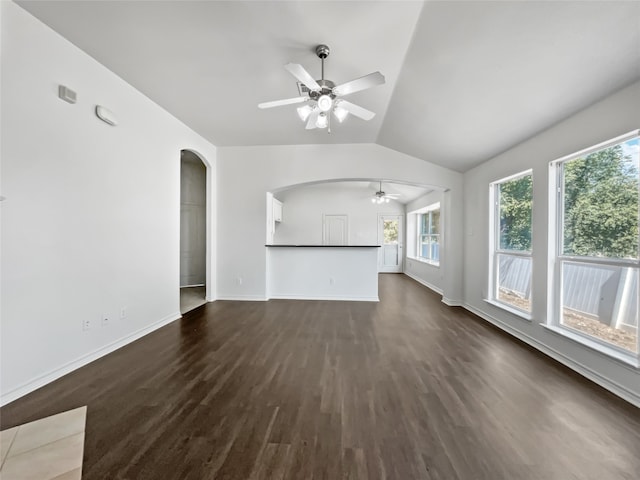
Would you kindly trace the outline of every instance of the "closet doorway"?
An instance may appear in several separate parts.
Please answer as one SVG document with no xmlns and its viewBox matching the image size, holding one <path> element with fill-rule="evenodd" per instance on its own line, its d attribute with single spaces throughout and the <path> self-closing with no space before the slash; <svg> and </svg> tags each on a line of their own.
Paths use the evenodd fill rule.
<svg viewBox="0 0 640 480">
<path fill-rule="evenodd" d="M 206 303 L 206 182 L 207 173 L 205 164 L 196 154 L 188 150 L 181 150 L 180 184 L 180 312 L 183 314 L 197 307 Z"/>
</svg>

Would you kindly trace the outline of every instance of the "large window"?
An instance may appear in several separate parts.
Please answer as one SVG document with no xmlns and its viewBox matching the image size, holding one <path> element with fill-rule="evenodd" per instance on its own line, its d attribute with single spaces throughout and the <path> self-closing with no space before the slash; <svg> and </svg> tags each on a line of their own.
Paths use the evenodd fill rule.
<svg viewBox="0 0 640 480">
<path fill-rule="evenodd" d="M 639 241 L 639 219 L 638 131 L 553 162 L 555 169 L 556 213 L 555 278 L 553 291 L 554 307 L 550 320 L 551 324 L 622 352 L 638 353 Z"/>
<path fill-rule="evenodd" d="M 439 203 L 430 210 L 423 213 L 418 213 L 417 223 L 418 227 L 417 250 L 416 254 L 418 258 L 434 263 L 439 263 L 440 229 L 440 214 Z"/>
<path fill-rule="evenodd" d="M 531 283 L 532 251 L 531 247 L 532 189 L 532 173 L 528 171 L 491 183 L 492 213 L 492 223 L 490 291 L 491 300 L 525 313 L 531 313 Z"/>
</svg>

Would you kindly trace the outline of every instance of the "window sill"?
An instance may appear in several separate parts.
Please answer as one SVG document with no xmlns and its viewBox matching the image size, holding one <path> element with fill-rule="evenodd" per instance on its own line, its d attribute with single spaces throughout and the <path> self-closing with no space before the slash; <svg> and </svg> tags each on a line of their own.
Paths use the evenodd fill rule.
<svg viewBox="0 0 640 480">
<path fill-rule="evenodd" d="M 611 348 L 597 341 L 592 340 L 582 335 L 573 332 L 567 328 L 541 323 L 541 324 L 545 329 L 569 339 L 599 353 L 635 369 L 640 369 L 640 362 L 637 356 L 632 353 L 625 353 L 613 348 Z"/>
<path fill-rule="evenodd" d="M 439 262 L 435 262 L 424 259 L 419 258 L 410 256 L 407 256 L 407 259 L 410 260 L 422 263 L 428 265 L 429 265 L 435 268 L 439 268 L 440 266 Z"/>
<path fill-rule="evenodd" d="M 494 300 L 488 299 L 484 299 L 485 302 L 508 312 L 514 315 L 519 317 L 524 320 L 531 322 L 533 318 L 531 314 L 515 308 L 511 307 L 506 304 Z"/>
</svg>

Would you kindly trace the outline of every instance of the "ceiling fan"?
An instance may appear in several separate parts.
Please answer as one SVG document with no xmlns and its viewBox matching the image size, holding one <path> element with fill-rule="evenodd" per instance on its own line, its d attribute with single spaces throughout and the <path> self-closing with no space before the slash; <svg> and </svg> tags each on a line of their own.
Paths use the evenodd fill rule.
<svg viewBox="0 0 640 480">
<path fill-rule="evenodd" d="M 382 204 L 383 203 L 389 203 L 390 200 L 397 200 L 400 194 L 387 193 L 382 190 L 382 185 L 380 180 L 379 190 L 374 193 L 374 195 L 371 199 L 372 203 Z"/>
<path fill-rule="evenodd" d="M 375 113 L 345 100 L 341 97 L 385 83 L 385 77 L 378 71 L 336 86 L 333 82 L 324 78 L 324 60 L 328 57 L 330 50 L 328 46 L 323 44 L 317 46 L 315 51 L 322 63 L 320 80 L 316 80 L 299 64 L 290 63 L 284 66 L 300 83 L 299 88 L 301 94 L 306 92 L 306 95 L 285 99 L 261 103 L 257 106 L 262 109 L 293 104 L 306 103 L 297 109 L 298 114 L 302 121 L 306 123 L 306 129 L 327 128 L 330 134 L 331 114 L 341 123 L 350 114 L 365 120 L 370 120 L 374 117 Z"/>
</svg>

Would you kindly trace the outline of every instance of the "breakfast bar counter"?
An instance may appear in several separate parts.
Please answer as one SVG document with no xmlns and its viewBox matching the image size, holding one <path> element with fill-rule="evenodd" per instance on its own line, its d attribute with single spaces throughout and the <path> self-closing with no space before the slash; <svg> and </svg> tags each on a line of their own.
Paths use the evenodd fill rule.
<svg viewBox="0 0 640 480">
<path fill-rule="evenodd" d="M 378 301 L 378 245 L 290 245 L 274 244 L 267 246 L 268 297 L 273 298 L 326 300 Z"/>
</svg>

